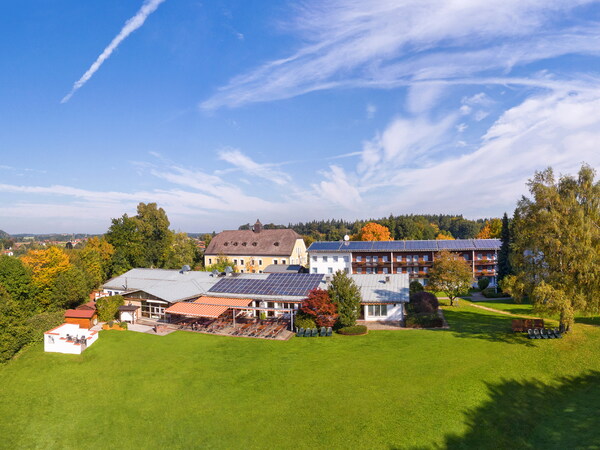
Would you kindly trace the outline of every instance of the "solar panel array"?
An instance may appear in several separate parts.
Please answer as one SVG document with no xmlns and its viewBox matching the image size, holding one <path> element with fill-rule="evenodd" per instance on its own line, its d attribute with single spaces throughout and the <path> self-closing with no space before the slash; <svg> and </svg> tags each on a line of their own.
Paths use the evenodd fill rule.
<svg viewBox="0 0 600 450">
<path fill-rule="evenodd" d="M 239 278 L 224 278 L 218 281 L 208 292 L 250 295 L 293 296 L 306 296 L 310 290 L 318 287 L 323 278 L 322 274 L 277 273 L 276 273 L 270 275 L 265 279 Z"/>
<path fill-rule="evenodd" d="M 455 240 L 418 240 L 396 241 L 360 241 L 338 242 L 313 242 L 307 251 L 334 252 L 371 251 L 377 252 L 380 251 L 438 251 L 443 249 L 452 250 L 492 250 L 500 248 L 501 244 L 500 239 L 459 239 Z"/>
</svg>

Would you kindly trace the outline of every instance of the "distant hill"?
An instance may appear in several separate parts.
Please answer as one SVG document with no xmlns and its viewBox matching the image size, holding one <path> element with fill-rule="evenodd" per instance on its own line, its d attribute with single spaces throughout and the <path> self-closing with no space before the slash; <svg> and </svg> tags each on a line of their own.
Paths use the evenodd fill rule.
<svg viewBox="0 0 600 450">
<path fill-rule="evenodd" d="M 7 239 L 11 237 L 9 234 L 2 230 L 0 230 L 0 239 Z"/>
</svg>

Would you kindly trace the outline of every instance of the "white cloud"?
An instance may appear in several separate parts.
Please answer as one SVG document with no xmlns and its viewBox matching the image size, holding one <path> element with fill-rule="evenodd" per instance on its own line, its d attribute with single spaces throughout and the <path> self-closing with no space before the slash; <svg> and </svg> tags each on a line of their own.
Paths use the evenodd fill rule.
<svg viewBox="0 0 600 450">
<path fill-rule="evenodd" d="M 366 107 L 366 113 L 367 119 L 372 119 L 374 118 L 377 111 L 377 107 L 373 104 L 369 103 Z"/>
<path fill-rule="evenodd" d="M 320 201 L 328 204 L 332 204 L 341 206 L 348 211 L 357 211 L 361 209 L 362 200 L 359 191 L 356 186 L 356 180 L 351 180 L 346 173 L 341 167 L 332 164 L 327 172 L 322 173 L 326 179 L 313 187 L 321 197 Z"/>
<path fill-rule="evenodd" d="M 488 75 L 490 70 L 500 70 L 505 76 L 515 66 L 571 53 L 599 55 L 600 51 L 600 31 L 596 25 L 565 28 L 559 20 L 576 7 L 596 0 L 490 0 L 483 8 L 480 0 L 381 0 L 365 2 L 358 0 L 340 0 L 323 3 L 315 0 L 300 8 L 301 14 L 286 28 L 295 32 L 304 44 L 296 52 L 285 58 L 271 61 L 245 74 L 237 76 L 200 106 L 206 110 L 225 106 L 234 107 L 249 103 L 288 98 L 312 91 L 340 87 L 372 87 L 387 88 L 402 84 L 409 86 L 419 82 L 436 82 L 460 78 L 466 84 L 475 75 L 486 73 L 488 84 L 498 80 Z M 413 108 L 423 108 L 415 94 L 408 104 Z M 428 103 L 435 102 L 435 92 L 428 94 Z M 544 81 L 536 74 L 529 82 Z"/>
<path fill-rule="evenodd" d="M 219 152 L 219 158 L 231 164 L 245 173 L 271 181 L 279 185 L 285 185 L 291 181 L 291 177 L 287 174 L 279 170 L 274 169 L 274 164 L 259 164 L 237 149 L 226 149 Z"/>
<path fill-rule="evenodd" d="M 142 26 L 149 15 L 153 13 L 164 0 L 145 0 L 142 6 L 136 14 L 127 21 L 121 30 L 117 35 L 104 50 L 86 72 L 82 76 L 79 80 L 75 82 L 70 92 L 62 98 L 61 103 L 67 103 L 77 90 L 85 84 L 111 55 L 118 46 L 133 32 Z"/>
</svg>

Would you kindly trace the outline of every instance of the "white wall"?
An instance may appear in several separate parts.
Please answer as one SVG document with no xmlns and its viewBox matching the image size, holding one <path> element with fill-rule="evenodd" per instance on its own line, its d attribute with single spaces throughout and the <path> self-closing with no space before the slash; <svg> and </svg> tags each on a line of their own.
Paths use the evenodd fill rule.
<svg viewBox="0 0 600 450">
<path fill-rule="evenodd" d="M 363 305 L 364 317 L 364 321 L 399 321 L 403 319 L 403 303 L 397 303 L 399 304 L 387 305 L 387 316 L 370 316 L 368 313 L 368 305 Z"/>
<path fill-rule="evenodd" d="M 311 254 L 309 258 L 310 266 L 310 273 L 327 274 L 336 272 L 339 270 L 344 271 L 346 268 L 348 274 L 352 273 L 351 268 L 351 254 L 347 253 L 346 254 L 334 253 L 322 253 L 320 252 Z"/>
<path fill-rule="evenodd" d="M 55 352 L 69 354 L 81 354 L 84 350 L 95 342 L 98 338 L 98 331 L 91 331 L 87 329 L 81 328 L 76 324 L 64 324 L 56 328 L 48 331 L 44 333 L 44 352 Z M 66 340 L 66 334 L 73 336 L 81 337 L 82 336 L 86 338 L 87 345 L 83 346 Z"/>
</svg>

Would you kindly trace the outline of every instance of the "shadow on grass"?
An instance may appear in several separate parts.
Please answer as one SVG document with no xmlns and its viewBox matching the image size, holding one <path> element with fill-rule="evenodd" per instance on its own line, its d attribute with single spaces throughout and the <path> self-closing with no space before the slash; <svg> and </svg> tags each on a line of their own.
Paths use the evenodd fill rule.
<svg viewBox="0 0 600 450">
<path fill-rule="evenodd" d="M 512 333 L 512 321 L 513 317 L 494 314 L 487 314 L 460 308 L 445 308 L 443 312 L 451 329 L 444 331 L 454 333 L 455 336 L 463 338 L 482 339 L 489 341 L 534 346 L 533 342 L 521 333 Z"/>
<path fill-rule="evenodd" d="M 461 435 L 447 435 L 444 448 L 455 449 L 471 448 L 480 449 L 583 448 L 600 448 L 600 430 L 597 413 L 600 406 L 600 372 L 595 371 L 581 376 L 560 378 L 554 384 L 546 384 L 535 380 L 526 382 L 512 381 L 505 381 L 499 384 L 488 384 L 490 399 L 478 407 L 465 413 L 466 432 Z"/>
<path fill-rule="evenodd" d="M 600 316 L 577 316 L 575 320 L 576 323 L 580 323 L 589 325 L 600 326 Z"/>
</svg>

